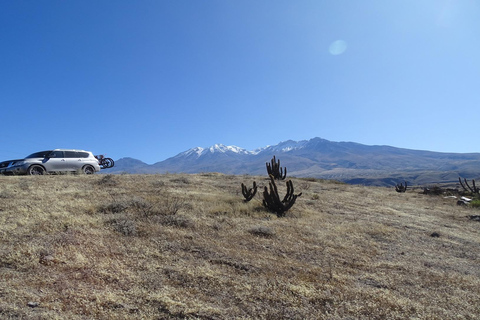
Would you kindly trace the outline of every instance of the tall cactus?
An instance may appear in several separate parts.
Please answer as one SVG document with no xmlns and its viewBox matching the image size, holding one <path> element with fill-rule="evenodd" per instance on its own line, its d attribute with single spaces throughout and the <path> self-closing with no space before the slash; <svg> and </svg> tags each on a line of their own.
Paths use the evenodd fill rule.
<svg viewBox="0 0 480 320">
<path fill-rule="evenodd" d="M 403 183 L 398 184 L 395 186 L 395 190 L 400 193 L 402 193 L 406 192 L 407 188 L 407 183 L 405 180 L 405 185 L 401 184 Z"/>
<path fill-rule="evenodd" d="M 243 183 L 241 184 L 242 188 L 242 193 L 245 198 L 245 202 L 247 202 L 251 200 L 255 195 L 257 191 L 257 186 L 255 180 L 253 183 L 253 188 L 251 188 L 247 189 L 247 188 Z"/>
<path fill-rule="evenodd" d="M 280 180 L 284 180 L 286 177 L 287 173 L 287 169 L 280 166 L 280 161 L 279 159 L 277 163 L 275 156 L 274 155 L 269 164 L 267 161 L 266 166 L 268 175 L 273 175 L 274 179 Z"/>
<path fill-rule="evenodd" d="M 469 190 L 472 193 L 480 193 L 480 189 L 476 187 L 474 178 L 472 180 L 473 188 L 469 185 L 467 180 L 468 179 L 464 178 L 465 186 L 462 182 L 461 178 L 459 176 L 459 181 L 463 189 L 468 192 Z M 467 188 L 468 186 L 468 190 Z"/>
<path fill-rule="evenodd" d="M 295 195 L 292 181 L 290 180 L 286 182 L 287 189 L 287 193 L 281 201 L 279 196 L 277 186 L 276 187 L 274 176 L 270 174 L 269 176 L 270 178 L 269 187 L 268 189 L 265 185 L 263 195 L 264 197 L 263 204 L 266 208 L 272 212 L 277 214 L 278 217 L 283 217 L 288 210 L 293 206 L 297 198 L 302 195 L 302 193 Z"/>
</svg>

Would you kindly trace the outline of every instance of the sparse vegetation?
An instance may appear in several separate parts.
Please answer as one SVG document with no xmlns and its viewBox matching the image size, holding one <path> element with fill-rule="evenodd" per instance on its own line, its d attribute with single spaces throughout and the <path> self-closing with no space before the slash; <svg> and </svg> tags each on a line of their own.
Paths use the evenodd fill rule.
<svg viewBox="0 0 480 320">
<path fill-rule="evenodd" d="M 280 160 L 277 161 L 275 156 L 273 156 L 273 157 L 270 162 L 271 163 L 266 162 L 267 173 L 270 177 L 271 174 L 276 180 L 283 180 L 286 178 L 287 172 L 287 168 L 282 168 L 280 165 Z"/>
<path fill-rule="evenodd" d="M 268 238 L 273 237 L 275 234 L 274 228 L 273 230 L 272 228 L 265 226 L 254 226 L 248 230 L 248 232 L 254 235 Z"/>
<path fill-rule="evenodd" d="M 316 179 L 291 179 L 295 185 L 308 184 L 294 205 L 281 220 L 262 207 L 259 198 L 245 203 L 239 195 L 239 186 L 245 177 L 219 174 L 181 175 L 157 175 L 80 176 L 74 175 L 0 177 L 0 319 L 424 319 L 477 319 L 480 314 L 480 246 L 478 210 L 467 206 L 457 206 L 455 199 L 426 196 L 410 189 L 398 197 L 392 196 L 391 189 L 348 185 Z M 263 177 L 253 177 L 262 187 Z"/>
<path fill-rule="evenodd" d="M 270 211 L 277 214 L 278 217 L 283 217 L 290 208 L 295 204 L 297 198 L 303 194 L 294 194 L 293 182 L 290 180 L 286 182 L 287 192 L 282 201 L 280 198 L 276 184 L 273 175 L 270 175 L 269 187 L 264 186 L 263 199 L 263 205 Z"/>
<path fill-rule="evenodd" d="M 406 180 L 404 184 L 402 183 L 396 185 L 395 188 L 396 192 L 402 193 L 406 192 L 407 188 L 407 183 Z"/>
<path fill-rule="evenodd" d="M 241 185 L 242 189 L 242 193 L 244 197 L 246 202 L 250 201 L 255 195 L 257 191 L 257 186 L 255 181 L 253 182 L 253 186 L 252 188 L 248 188 L 242 183 Z"/>
<path fill-rule="evenodd" d="M 470 204 L 472 208 L 480 208 L 480 199 L 476 199 L 472 201 L 471 200 Z"/>
<path fill-rule="evenodd" d="M 465 183 L 462 183 L 462 179 L 459 176 L 459 182 L 465 192 L 469 192 L 472 194 L 478 194 L 480 193 L 480 189 L 475 185 L 475 180 L 472 179 L 472 183 L 473 187 L 470 186 L 467 179 L 465 177 L 464 182 Z"/>
</svg>

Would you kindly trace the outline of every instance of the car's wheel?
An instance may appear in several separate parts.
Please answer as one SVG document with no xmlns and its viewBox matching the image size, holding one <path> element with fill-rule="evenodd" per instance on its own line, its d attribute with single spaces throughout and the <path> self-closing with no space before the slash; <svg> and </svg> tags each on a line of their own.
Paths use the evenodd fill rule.
<svg viewBox="0 0 480 320">
<path fill-rule="evenodd" d="M 38 165 L 33 165 L 29 167 L 27 171 L 27 174 L 32 175 L 43 175 L 45 174 L 45 170 L 42 166 Z"/>
<path fill-rule="evenodd" d="M 89 165 L 87 165 L 82 168 L 84 169 L 82 169 L 84 174 L 93 174 L 95 173 L 95 169 L 91 166 Z"/>
</svg>

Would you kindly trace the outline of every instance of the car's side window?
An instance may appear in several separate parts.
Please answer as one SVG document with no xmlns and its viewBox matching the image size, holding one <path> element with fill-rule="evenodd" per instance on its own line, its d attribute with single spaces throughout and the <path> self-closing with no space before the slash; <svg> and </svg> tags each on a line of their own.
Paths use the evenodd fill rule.
<svg viewBox="0 0 480 320">
<path fill-rule="evenodd" d="M 89 156 L 90 155 L 86 152 L 75 152 L 77 153 L 77 157 L 80 158 L 88 158 Z"/>
<path fill-rule="evenodd" d="M 78 157 L 76 152 L 74 151 L 65 151 L 65 157 L 68 158 L 76 158 Z"/>
<path fill-rule="evenodd" d="M 49 158 L 63 158 L 64 156 L 64 155 L 63 151 L 53 151 L 49 154 Z"/>
</svg>

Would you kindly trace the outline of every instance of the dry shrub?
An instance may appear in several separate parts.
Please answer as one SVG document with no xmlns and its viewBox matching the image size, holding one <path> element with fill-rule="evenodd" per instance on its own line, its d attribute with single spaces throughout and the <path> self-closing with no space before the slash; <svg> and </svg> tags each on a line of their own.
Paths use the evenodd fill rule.
<svg viewBox="0 0 480 320">
<path fill-rule="evenodd" d="M 167 226 L 171 226 L 183 228 L 193 228 L 194 226 L 194 221 L 190 218 L 186 216 L 182 215 L 167 215 L 165 216 L 160 216 L 159 220 L 161 224 Z"/>
<path fill-rule="evenodd" d="M 185 184 L 189 184 L 191 183 L 189 179 L 187 177 L 183 176 L 178 176 L 180 177 L 177 177 L 170 179 L 170 182 L 175 183 Z"/>
<path fill-rule="evenodd" d="M 147 201 L 142 198 L 138 197 L 134 197 L 120 200 L 115 200 L 111 202 L 103 204 L 98 207 L 98 212 L 106 214 L 114 213 L 121 213 L 129 210 L 135 213 L 140 213 L 148 216 L 153 209 L 153 205 Z"/>
<path fill-rule="evenodd" d="M 164 181 L 153 181 L 151 184 L 152 187 L 155 188 L 162 188 L 166 186 L 164 185 L 166 185 Z"/>
<path fill-rule="evenodd" d="M 136 224 L 133 220 L 127 217 L 129 215 L 125 215 L 127 216 L 113 218 L 106 221 L 106 224 L 112 226 L 114 230 L 126 236 L 135 236 L 138 234 Z"/>
<path fill-rule="evenodd" d="M 118 185 L 118 181 L 115 177 L 114 175 L 108 174 L 102 177 L 98 183 L 100 186 L 105 187 L 113 187 Z"/>
<path fill-rule="evenodd" d="M 101 213 L 107 214 L 114 213 L 119 213 L 123 212 L 129 208 L 128 204 L 124 202 L 112 202 L 110 203 L 104 204 L 100 206 L 99 205 L 98 211 Z"/>
<path fill-rule="evenodd" d="M 1 190 L 3 191 L 0 191 L 0 199 L 7 199 L 11 197 L 12 197 L 12 195 L 9 191 L 5 190 Z"/>
<path fill-rule="evenodd" d="M 168 216 L 169 215 L 175 215 L 181 210 L 187 206 L 186 200 L 183 198 L 179 196 L 173 195 L 170 194 L 161 198 L 161 200 L 156 204 L 155 213 L 156 214 Z"/>
<path fill-rule="evenodd" d="M 271 237 L 275 236 L 276 233 L 274 229 L 270 227 L 264 226 L 255 226 L 249 229 L 248 228 L 248 232 L 254 235 L 267 238 L 271 238 Z"/>
</svg>

